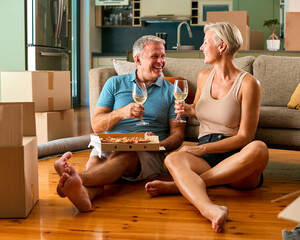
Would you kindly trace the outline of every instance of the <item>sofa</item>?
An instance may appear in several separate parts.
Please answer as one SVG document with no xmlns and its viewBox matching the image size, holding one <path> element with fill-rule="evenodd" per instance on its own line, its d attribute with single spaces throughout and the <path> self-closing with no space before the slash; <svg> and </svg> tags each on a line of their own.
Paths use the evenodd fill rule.
<svg viewBox="0 0 300 240">
<path fill-rule="evenodd" d="M 287 107 L 292 95 L 295 95 L 296 89 L 300 81 L 300 57 L 271 56 L 261 55 L 257 57 L 249 56 L 235 58 L 236 65 L 242 69 L 254 75 L 260 81 L 262 89 L 262 94 L 260 114 L 258 128 L 256 134 L 256 138 L 265 142 L 269 147 L 292 148 L 300 149 L 300 111 L 294 108 Z M 92 118 L 96 103 L 102 88 L 109 77 L 119 74 L 123 74 L 131 72 L 135 69 L 134 63 L 126 62 L 114 61 L 114 67 L 98 68 L 91 69 L 89 72 L 89 93 L 90 117 Z M 166 65 L 163 73 L 165 77 L 181 77 L 187 79 L 191 89 L 195 94 L 198 72 L 204 69 L 211 68 L 211 66 L 205 64 L 203 59 L 172 58 L 166 57 Z M 199 122 L 193 118 L 189 118 L 187 122 L 186 133 L 186 140 L 197 141 Z"/>
</svg>

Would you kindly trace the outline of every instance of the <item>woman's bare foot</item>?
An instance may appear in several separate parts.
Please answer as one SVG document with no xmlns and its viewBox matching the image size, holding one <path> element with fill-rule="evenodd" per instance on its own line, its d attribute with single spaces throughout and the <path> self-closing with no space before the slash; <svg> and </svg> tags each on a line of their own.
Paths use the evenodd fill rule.
<svg viewBox="0 0 300 240">
<path fill-rule="evenodd" d="M 72 153 L 71 152 L 67 152 L 63 154 L 61 158 L 54 163 L 54 167 L 57 172 L 59 174 L 60 178 L 64 172 L 65 173 L 69 174 L 70 172 L 70 166 L 67 160 L 71 158 L 72 157 Z M 57 189 L 56 189 L 59 196 L 63 198 L 66 197 L 64 193 L 61 190 L 59 186 L 57 186 Z"/>
<path fill-rule="evenodd" d="M 166 181 L 154 180 L 156 181 L 148 182 L 145 186 L 145 188 L 149 195 L 153 197 L 155 196 L 167 194 L 176 194 L 180 193 L 177 187 L 174 182 L 175 181 Z"/>
<path fill-rule="evenodd" d="M 207 218 L 212 222 L 212 228 L 218 233 L 223 231 L 223 227 L 227 219 L 228 215 L 228 210 L 226 206 L 224 206 L 214 205 L 214 204 L 209 207 L 207 207 L 202 215 Z"/>
<path fill-rule="evenodd" d="M 75 169 L 71 166 L 69 166 L 70 172 L 68 173 L 64 172 L 61 177 L 58 185 L 61 190 L 68 198 L 80 212 L 86 212 L 91 211 L 92 206 L 87 189 L 82 185 L 82 181 Z"/>
</svg>

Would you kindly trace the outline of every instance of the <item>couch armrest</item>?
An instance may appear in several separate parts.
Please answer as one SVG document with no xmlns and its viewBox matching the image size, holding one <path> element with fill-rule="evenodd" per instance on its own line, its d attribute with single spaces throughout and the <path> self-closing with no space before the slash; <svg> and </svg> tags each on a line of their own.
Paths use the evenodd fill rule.
<svg viewBox="0 0 300 240">
<path fill-rule="evenodd" d="M 96 105 L 98 99 L 101 91 L 106 81 L 111 77 L 117 75 L 116 70 L 112 67 L 109 68 L 105 67 L 101 67 L 103 68 L 98 68 L 90 69 L 89 72 L 89 102 L 90 116 L 90 120 L 91 122 L 92 118 Z"/>
</svg>

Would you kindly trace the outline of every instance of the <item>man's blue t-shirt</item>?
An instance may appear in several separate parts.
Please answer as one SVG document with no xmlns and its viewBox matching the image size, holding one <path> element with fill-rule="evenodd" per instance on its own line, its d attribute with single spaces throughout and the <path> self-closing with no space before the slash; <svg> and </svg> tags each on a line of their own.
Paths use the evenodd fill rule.
<svg viewBox="0 0 300 240">
<path fill-rule="evenodd" d="M 165 139 L 169 134 L 169 119 L 177 118 L 174 112 L 174 108 L 173 85 L 160 77 L 155 82 L 146 87 L 148 96 L 146 102 L 143 104 L 145 108 L 145 114 L 142 119 L 150 124 L 146 125 L 135 125 L 141 121 L 137 118 L 127 119 L 123 119 L 106 133 L 142 132 L 152 132 L 157 135 L 158 135 L 160 140 Z M 96 105 L 102 107 L 110 108 L 113 110 L 123 107 L 134 101 L 132 97 L 132 87 L 135 82 L 136 84 L 136 74 L 134 71 L 133 73 L 124 75 L 116 76 L 109 78 L 105 84 L 102 90 Z"/>
</svg>

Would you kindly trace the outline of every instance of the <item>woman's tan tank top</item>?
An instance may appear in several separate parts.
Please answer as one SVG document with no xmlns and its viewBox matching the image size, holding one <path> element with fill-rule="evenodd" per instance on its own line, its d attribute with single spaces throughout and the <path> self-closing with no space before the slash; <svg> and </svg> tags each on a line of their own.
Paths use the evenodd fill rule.
<svg viewBox="0 0 300 240">
<path fill-rule="evenodd" d="M 213 80 L 215 73 L 215 69 L 213 69 L 210 74 L 204 86 L 200 97 L 196 105 L 195 109 L 196 113 L 196 117 L 200 123 L 199 130 L 199 138 L 208 134 L 221 133 L 227 136 L 231 136 L 236 135 L 239 129 L 240 124 L 241 112 L 241 106 L 238 100 L 238 94 L 242 81 L 242 80 L 247 73 L 243 71 L 238 75 L 229 91 L 226 96 L 219 100 L 212 98 L 211 93 L 212 80 Z"/>
</svg>

